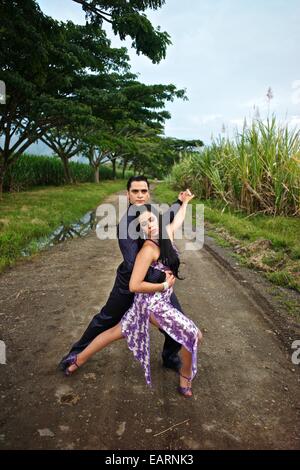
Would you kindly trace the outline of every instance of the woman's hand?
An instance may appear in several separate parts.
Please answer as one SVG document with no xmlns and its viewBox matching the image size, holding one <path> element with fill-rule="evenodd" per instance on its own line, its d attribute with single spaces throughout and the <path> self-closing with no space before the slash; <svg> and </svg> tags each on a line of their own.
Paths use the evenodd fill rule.
<svg viewBox="0 0 300 470">
<path fill-rule="evenodd" d="M 181 191 L 178 196 L 178 199 L 182 202 L 183 202 L 184 194 L 185 196 L 185 191 Z"/>
<path fill-rule="evenodd" d="M 186 189 L 186 191 L 184 191 L 181 198 L 182 202 L 187 204 L 195 197 L 194 193 L 193 195 L 189 189 Z"/>
<path fill-rule="evenodd" d="M 173 287 L 175 283 L 175 277 L 171 271 L 166 271 L 166 282 L 168 282 L 169 287 Z"/>
</svg>

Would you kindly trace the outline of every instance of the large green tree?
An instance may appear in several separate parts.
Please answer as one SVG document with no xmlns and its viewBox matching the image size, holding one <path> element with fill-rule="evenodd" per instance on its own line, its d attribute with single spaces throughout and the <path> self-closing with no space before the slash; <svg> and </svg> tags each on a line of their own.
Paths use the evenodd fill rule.
<svg viewBox="0 0 300 470">
<path fill-rule="evenodd" d="M 103 74 L 108 70 L 128 69 L 128 57 L 124 48 L 112 49 L 104 31 L 95 24 L 79 26 L 69 22 L 65 25 L 43 15 L 35 0 L 0 0 L 0 17 L 2 21 L 0 32 L 0 79 L 6 83 L 6 104 L 0 104 L 0 195 L 1 195 L 4 175 L 7 170 L 30 145 L 54 128 L 59 128 L 69 124 L 71 117 L 73 125 L 85 123 L 92 119 L 90 105 L 81 99 L 85 85 L 86 76 L 97 71 Z"/>
<path fill-rule="evenodd" d="M 139 155 L 140 139 L 147 139 L 148 144 L 153 137 L 163 132 L 165 120 L 170 118 L 169 112 L 165 110 L 166 103 L 177 98 L 186 99 L 184 90 L 179 90 L 173 85 L 146 85 L 138 81 L 136 75 L 129 73 L 119 74 L 115 72 L 107 75 L 92 75 L 86 78 L 86 87 L 81 91 L 85 94 L 80 98 L 90 106 L 92 114 L 98 124 L 91 132 L 87 124 L 83 139 L 86 143 L 90 142 L 90 150 L 85 153 L 90 163 L 96 170 L 105 159 L 111 161 L 113 168 L 113 172 L 115 176 L 116 164 L 118 159 L 123 161 L 123 174 L 128 164 L 133 161 L 137 162 L 137 158 L 133 154 Z"/>
<path fill-rule="evenodd" d="M 185 97 L 185 91 L 176 89 L 175 85 L 146 85 L 137 81 L 137 77 L 129 72 L 128 58 L 125 48 L 112 49 L 101 24 L 108 19 L 122 39 L 128 34 L 136 38 L 136 51 L 152 55 L 152 61 L 159 61 L 163 56 L 163 37 L 154 30 L 143 13 L 146 8 L 159 8 L 164 2 L 152 1 L 117 0 L 104 2 L 88 1 L 80 2 L 87 13 L 89 20 L 84 26 L 58 22 L 43 14 L 35 0 L 0 0 L 0 15 L 2 22 L 0 30 L 0 79 L 6 83 L 7 96 L 6 103 L 0 105 L 0 195 L 2 191 L 2 183 L 5 172 L 28 147 L 38 139 L 43 139 L 63 159 L 68 180 L 67 166 L 69 158 L 81 149 L 82 143 L 94 146 L 94 150 L 102 155 L 104 147 L 107 156 L 115 165 L 117 158 L 126 158 L 123 171 L 130 160 L 134 148 L 141 155 L 145 155 L 145 148 L 157 148 L 148 136 L 149 129 L 154 129 L 156 134 L 162 134 L 165 120 L 171 116 L 165 109 L 166 102 Z M 128 134 L 129 121 L 140 131 Z M 142 31 L 148 25 L 148 35 L 143 36 Z M 152 35 L 153 43 L 148 41 Z"/>
<path fill-rule="evenodd" d="M 41 141 L 48 145 L 53 152 L 55 156 L 59 157 L 63 165 L 64 171 L 65 182 L 69 184 L 73 182 L 73 178 L 70 169 L 69 164 L 69 160 L 73 157 L 79 153 L 83 151 L 83 146 L 81 134 L 85 129 L 83 126 L 74 128 L 70 126 L 67 126 L 58 128 L 52 128 L 41 137 Z"/>
<path fill-rule="evenodd" d="M 162 7 L 166 0 L 72 0 L 81 5 L 86 14 L 86 18 L 93 23 L 103 26 L 106 22 L 110 24 L 115 34 L 119 36 L 122 41 L 128 36 L 132 38 L 132 45 L 136 50 L 138 54 L 141 53 L 149 57 L 153 63 L 159 63 L 166 55 L 166 51 L 167 47 L 171 42 L 169 34 L 160 30 L 160 27 L 155 28 L 144 12 L 148 9 L 156 10 Z"/>
</svg>

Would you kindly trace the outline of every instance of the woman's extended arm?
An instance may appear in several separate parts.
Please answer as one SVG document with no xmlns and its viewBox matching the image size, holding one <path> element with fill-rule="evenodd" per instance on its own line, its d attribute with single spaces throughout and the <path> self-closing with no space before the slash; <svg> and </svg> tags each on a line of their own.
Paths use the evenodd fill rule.
<svg viewBox="0 0 300 470">
<path fill-rule="evenodd" d="M 185 218 L 187 205 L 194 196 L 195 195 L 191 194 L 189 190 L 187 190 L 182 203 L 172 222 L 169 224 L 168 229 L 168 233 L 172 241 L 173 241 L 174 234 L 177 229 L 183 224 Z"/>
<path fill-rule="evenodd" d="M 156 258 L 156 252 L 157 248 L 148 242 L 149 243 L 145 242 L 143 246 L 137 255 L 132 273 L 129 284 L 129 288 L 130 292 L 151 293 L 159 292 L 164 290 L 164 283 L 155 284 L 143 281 L 151 264 Z M 168 276 L 167 278 L 169 287 L 174 284 L 175 280 L 174 276 Z"/>
</svg>

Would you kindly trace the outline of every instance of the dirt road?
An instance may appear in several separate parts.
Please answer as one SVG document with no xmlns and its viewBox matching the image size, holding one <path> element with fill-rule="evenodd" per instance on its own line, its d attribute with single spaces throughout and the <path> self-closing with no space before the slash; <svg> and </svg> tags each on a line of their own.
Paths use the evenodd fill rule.
<svg viewBox="0 0 300 470">
<path fill-rule="evenodd" d="M 184 281 L 177 281 L 175 290 L 187 315 L 197 323 L 204 333 L 204 343 L 199 355 L 199 372 L 193 383 L 194 396 L 192 400 L 183 399 L 176 391 L 177 377 L 174 372 L 162 368 L 160 358 L 163 336 L 153 328 L 151 335 L 151 347 L 153 390 L 146 386 L 141 367 L 132 357 L 124 341 L 113 344 L 69 378 L 65 378 L 56 368 L 59 359 L 82 333 L 89 321 L 105 302 L 113 283 L 116 269 L 121 259 L 116 241 L 100 241 L 93 232 L 84 238 L 68 241 L 44 251 L 28 262 L 18 264 L 0 276 L 0 339 L 6 342 L 8 364 L 0 366 L 0 449 L 210 449 L 300 449 L 299 367 L 292 364 L 291 359 L 260 310 L 240 283 L 206 250 L 182 252 Z M 115 195 L 109 201 L 117 200 Z"/>
</svg>

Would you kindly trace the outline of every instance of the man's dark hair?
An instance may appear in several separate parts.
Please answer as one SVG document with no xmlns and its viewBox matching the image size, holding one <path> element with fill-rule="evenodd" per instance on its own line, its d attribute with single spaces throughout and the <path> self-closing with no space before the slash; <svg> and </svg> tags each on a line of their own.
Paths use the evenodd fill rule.
<svg viewBox="0 0 300 470">
<path fill-rule="evenodd" d="M 148 188 L 149 190 L 149 183 L 147 179 L 147 177 L 140 175 L 136 176 L 134 176 L 130 177 L 127 183 L 127 189 L 129 192 L 132 183 L 136 181 L 138 182 L 143 181 L 147 183 Z"/>
</svg>

